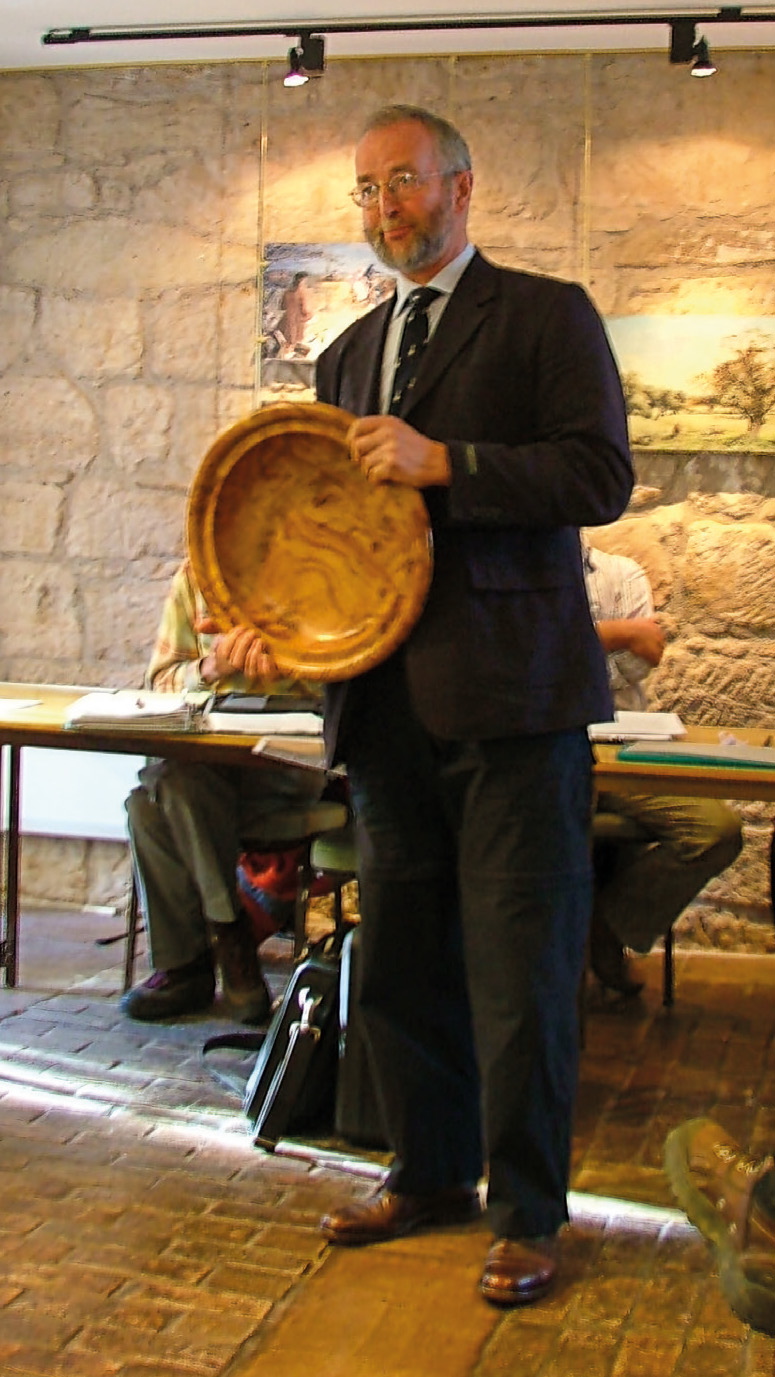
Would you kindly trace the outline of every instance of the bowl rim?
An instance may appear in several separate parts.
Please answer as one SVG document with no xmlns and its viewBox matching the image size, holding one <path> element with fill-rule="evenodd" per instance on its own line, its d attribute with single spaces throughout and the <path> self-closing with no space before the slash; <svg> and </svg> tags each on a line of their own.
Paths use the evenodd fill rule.
<svg viewBox="0 0 775 1377">
<path fill-rule="evenodd" d="M 369 485 L 370 495 L 394 515 L 397 510 L 408 534 L 401 541 L 401 557 L 408 577 L 398 599 L 398 612 L 387 625 L 376 626 L 371 641 L 337 647 L 330 639 L 291 649 L 248 616 L 240 606 L 221 571 L 216 546 L 216 517 L 219 497 L 234 468 L 257 443 L 287 433 L 319 434 L 349 449 L 348 435 L 356 417 L 343 409 L 323 402 L 278 401 L 262 406 L 224 429 L 209 447 L 190 485 L 186 514 L 186 542 L 193 573 L 212 618 L 223 633 L 238 625 L 248 625 L 260 634 L 282 675 L 321 681 L 352 678 L 384 660 L 409 636 L 425 605 L 433 574 L 433 541 L 427 507 L 420 491 L 407 485 Z M 361 474 L 353 464 L 353 475 Z"/>
</svg>

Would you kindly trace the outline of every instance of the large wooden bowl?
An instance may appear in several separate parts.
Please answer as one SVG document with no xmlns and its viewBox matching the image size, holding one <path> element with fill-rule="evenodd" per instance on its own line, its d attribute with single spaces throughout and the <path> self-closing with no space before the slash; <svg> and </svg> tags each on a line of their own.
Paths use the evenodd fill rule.
<svg viewBox="0 0 775 1377">
<path fill-rule="evenodd" d="M 323 403 L 277 403 L 255 412 L 220 435 L 208 451 L 194 479 L 188 502 L 187 541 L 194 573 L 214 619 L 223 631 L 240 624 L 256 628 L 284 673 L 323 681 L 350 678 L 386 658 L 406 637 L 422 610 L 432 574 L 432 543 L 427 511 L 420 493 L 406 486 L 371 484 L 350 459 L 346 437 L 354 416 Z"/>
</svg>

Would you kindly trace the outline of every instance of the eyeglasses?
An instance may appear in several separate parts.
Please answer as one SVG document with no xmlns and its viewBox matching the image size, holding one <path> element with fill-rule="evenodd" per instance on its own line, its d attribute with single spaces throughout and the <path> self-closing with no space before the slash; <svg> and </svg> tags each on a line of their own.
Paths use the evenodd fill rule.
<svg viewBox="0 0 775 1377">
<path fill-rule="evenodd" d="M 358 185 L 349 193 L 352 199 L 360 208 L 372 208 L 378 203 L 380 194 L 384 189 L 394 200 L 403 201 L 408 199 L 427 181 L 433 178 L 455 175 L 450 171 L 428 173 L 423 175 L 408 172 L 397 173 L 385 182 L 369 182 Z"/>
</svg>

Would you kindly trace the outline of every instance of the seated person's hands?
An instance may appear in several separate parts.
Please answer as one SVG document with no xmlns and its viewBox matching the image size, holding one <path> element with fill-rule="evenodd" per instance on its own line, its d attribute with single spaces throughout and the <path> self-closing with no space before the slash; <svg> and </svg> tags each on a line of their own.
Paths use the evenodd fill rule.
<svg viewBox="0 0 775 1377">
<path fill-rule="evenodd" d="M 627 620 L 626 624 L 630 633 L 630 640 L 629 649 L 652 666 L 656 666 L 660 663 L 665 647 L 664 632 L 655 618 L 635 618 Z"/>
<path fill-rule="evenodd" d="M 208 654 L 203 658 L 200 668 L 201 676 L 205 683 L 212 684 L 240 673 L 250 680 L 264 681 L 278 679 L 282 676 L 266 645 L 255 631 L 247 627 L 238 626 L 225 633 L 218 634 L 218 626 L 212 618 L 202 618 L 196 625 L 196 631 L 205 634 L 215 634 L 216 638 Z"/>
<path fill-rule="evenodd" d="M 652 617 L 600 620 L 596 625 L 596 629 L 606 653 L 613 653 L 619 651 L 628 651 L 642 659 L 653 667 L 660 663 L 665 647 L 664 633 L 657 620 Z"/>
</svg>

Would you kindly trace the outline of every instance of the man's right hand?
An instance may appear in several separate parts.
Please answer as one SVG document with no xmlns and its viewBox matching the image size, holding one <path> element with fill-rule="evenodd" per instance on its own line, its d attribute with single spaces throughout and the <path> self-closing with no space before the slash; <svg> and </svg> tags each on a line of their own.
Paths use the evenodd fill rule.
<svg viewBox="0 0 775 1377">
<path fill-rule="evenodd" d="M 429 439 L 395 415 L 375 415 L 357 419 L 348 430 L 347 440 L 351 459 L 372 483 L 402 483 L 417 488 L 433 486 L 449 486 L 451 482 L 451 462 L 446 445 Z"/>
<path fill-rule="evenodd" d="M 626 627 L 629 634 L 629 642 L 628 649 L 651 665 L 656 666 L 660 663 L 665 647 L 665 641 L 664 634 L 657 620 L 653 618 L 633 618 L 626 620 Z"/>
<path fill-rule="evenodd" d="M 641 618 L 618 618 L 596 622 L 596 629 L 602 644 L 607 654 L 623 651 L 628 651 L 639 657 L 654 668 L 660 663 L 665 647 L 664 633 L 658 621 L 652 617 Z"/>
</svg>

